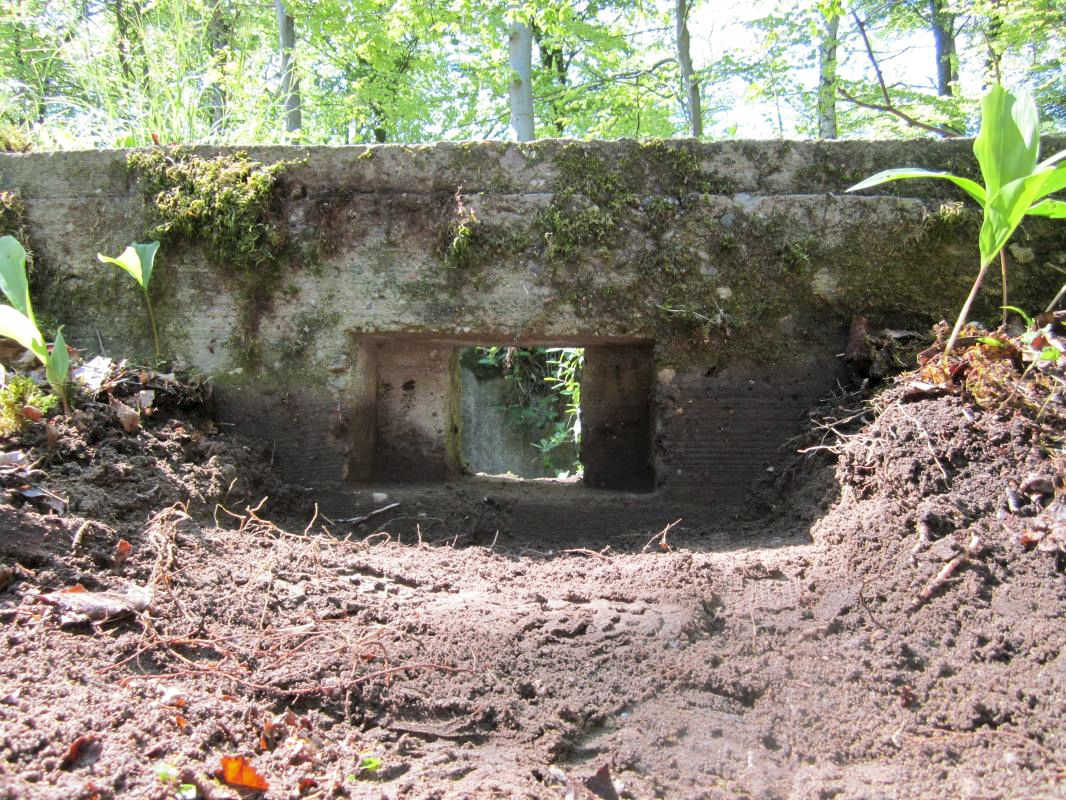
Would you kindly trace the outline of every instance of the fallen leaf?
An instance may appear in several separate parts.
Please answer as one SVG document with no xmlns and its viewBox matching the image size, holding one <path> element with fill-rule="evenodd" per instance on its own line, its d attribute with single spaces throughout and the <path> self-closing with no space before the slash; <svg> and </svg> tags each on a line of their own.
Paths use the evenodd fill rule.
<svg viewBox="0 0 1066 800">
<path fill-rule="evenodd" d="M 180 715 L 174 715 L 173 720 L 176 725 L 180 731 L 184 731 L 187 726 L 187 721 L 183 716 L 179 714 Z"/>
<path fill-rule="evenodd" d="M 118 420 L 122 427 L 127 433 L 131 433 L 138 429 L 140 425 L 140 415 L 138 411 L 119 400 L 112 398 L 111 403 L 111 407 L 114 411 Z"/>
<path fill-rule="evenodd" d="M 187 704 L 187 700 L 185 694 L 185 690 L 179 687 L 170 687 L 164 691 L 159 701 L 162 706 L 169 706 L 177 708 L 184 708 Z"/>
<path fill-rule="evenodd" d="M 587 779 L 584 783 L 585 788 L 597 797 L 602 798 L 602 800 L 619 800 L 619 796 L 610 775 L 609 765 L 604 763 L 591 778 Z"/>
<path fill-rule="evenodd" d="M 155 392 L 152 390 L 141 390 L 136 396 L 137 405 L 142 409 L 148 409 L 154 404 L 155 396 Z"/>
<path fill-rule="evenodd" d="M 39 421 L 43 418 L 44 414 L 42 410 L 30 405 L 23 405 L 20 410 L 20 414 L 25 418 L 33 422 Z"/>
<path fill-rule="evenodd" d="M 266 791 L 269 787 L 267 781 L 248 763 L 247 759 L 241 756 L 221 756 L 221 768 L 215 775 L 229 786 Z"/>
<path fill-rule="evenodd" d="M 40 501 L 60 514 L 66 513 L 67 501 L 63 498 L 48 491 L 33 485 L 24 485 L 16 489 L 23 497 Z"/>
<path fill-rule="evenodd" d="M 90 733 L 77 737 L 70 745 L 60 764 L 61 769 L 68 769 L 74 765 L 97 740 L 97 735 Z"/>
<path fill-rule="evenodd" d="M 55 449 L 59 442 L 60 438 L 60 433 L 59 429 L 51 424 L 46 424 L 46 441 L 48 449 L 52 450 Z"/>
<path fill-rule="evenodd" d="M 19 450 L 0 452 L 0 467 L 20 467 L 26 465 L 27 461 L 26 457 L 23 451 Z"/>
<path fill-rule="evenodd" d="M 129 557 L 132 553 L 132 545 L 124 539 L 120 539 L 116 545 L 114 554 L 113 555 L 113 561 L 116 566 L 122 565 Z"/>
<path fill-rule="evenodd" d="M 91 621 L 96 622 L 106 622 L 125 617 L 145 610 L 151 603 L 151 591 L 148 587 L 128 586 L 125 593 L 113 592 L 86 592 L 83 587 L 40 595 L 40 601 L 57 607 L 64 612 L 60 621 L 60 625 L 76 625 Z"/>
<path fill-rule="evenodd" d="M 310 789 L 318 786 L 318 782 L 314 779 L 309 777 L 303 777 L 298 780 L 298 791 L 303 794 Z"/>
</svg>

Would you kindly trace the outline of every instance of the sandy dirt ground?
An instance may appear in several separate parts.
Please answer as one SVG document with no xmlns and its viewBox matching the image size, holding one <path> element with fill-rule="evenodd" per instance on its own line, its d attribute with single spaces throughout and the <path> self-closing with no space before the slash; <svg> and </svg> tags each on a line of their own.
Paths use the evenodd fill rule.
<svg viewBox="0 0 1066 800">
<path fill-rule="evenodd" d="M 472 544 L 439 528 L 434 536 L 396 535 L 386 514 L 361 525 L 314 517 L 314 494 L 282 485 L 271 475 L 265 446 L 227 435 L 204 417 L 164 406 L 127 433 L 109 406 L 98 405 L 7 439 L 4 451 L 22 450 L 26 462 L 3 467 L 0 523 L 0 798 L 54 800 L 263 798 L 1038 798 L 1066 796 L 1066 540 L 1055 434 L 1021 416 L 998 417 L 950 396 L 909 400 L 895 388 L 848 425 L 846 439 L 815 429 L 816 448 L 773 482 L 756 487 L 738 519 L 683 522 L 636 538 L 528 543 L 518 529 Z"/>
</svg>

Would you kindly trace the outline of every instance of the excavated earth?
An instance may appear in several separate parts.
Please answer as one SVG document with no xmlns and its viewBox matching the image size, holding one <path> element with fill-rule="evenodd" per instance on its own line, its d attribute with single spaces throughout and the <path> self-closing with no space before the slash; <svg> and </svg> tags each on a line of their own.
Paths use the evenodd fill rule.
<svg viewBox="0 0 1066 800">
<path fill-rule="evenodd" d="M 282 485 L 270 472 L 270 447 L 233 437 L 202 416 L 159 410 L 127 433 L 107 406 L 94 406 L 9 438 L 2 449 L 23 448 L 33 469 L 5 476 L 0 526 L 0 799 L 71 800 L 195 798 L 610 798 L 1029 798 L 1066 796 L 1066 590 L 1060 462 L 1054 456 L 1055 433 L 1025 419 L 982 412 L 951 396 L 910 400 L 896 387 L 851 423 L 846 439 L 830 434 L 775 482 L 755 487 L 746 513 L 726 522 L 686 522 L 642 540 L 530 543 L 515 529 L 474 547 L 439 530 L 433 538 L 393 537 L 387 513 L 360 524 L 316 517 L 314 492 Z"/>
</svg>

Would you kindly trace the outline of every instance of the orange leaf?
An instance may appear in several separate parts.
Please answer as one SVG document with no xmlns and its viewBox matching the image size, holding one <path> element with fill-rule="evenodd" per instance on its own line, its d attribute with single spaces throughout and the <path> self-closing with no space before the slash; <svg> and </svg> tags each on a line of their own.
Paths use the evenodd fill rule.
<svg viewBox="0 0 1066 800">
<path fill-rule="evenodd" d="M 133 549 L 131 544 L 127 541 L 121 538 L 116 545 L 113 560 L 116 565 L 120 565 L 124 563 L 131 554 Z"/>
<path fill-rule="evenodd" d="M 181 715 L 174 715 L 173 719 L 179 730 L 184 731 L 187 726 L 187 722 L 185 718 Z"/>
<path fill-rule="evenodd" d="M 60 590 L 61 592 L 68 593 L 82 593 L 87 592 L 85 587 L 79 583 L 69 587 Z"/>
<path fill-rule="evenodd" d="M 43 411 L 33 406 L 25 405 L 20 410 L 21 415 L 27 419 L 34 422 L 39 421 L 45 416 Z"/>
<path fill-rule="evenodd" d="M 247 759 L 241 756 L 221 756 L 221 768 L 216 774 L 222 781 L 231 786 L 266 791 L 269 787 L 267 781 L 259 775 L 253 767 L 248 763 Z"/>
</svg>

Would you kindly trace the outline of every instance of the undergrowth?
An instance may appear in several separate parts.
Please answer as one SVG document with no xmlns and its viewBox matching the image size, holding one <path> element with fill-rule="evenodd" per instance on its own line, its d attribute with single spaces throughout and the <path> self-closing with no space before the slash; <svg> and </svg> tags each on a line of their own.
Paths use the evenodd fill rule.
<svg viewBox="0 0 1066 800">
<path fill-rule="evenodd" d="M 0 434 L 7 435 L 17 432 L 34 417 L 46 414 L 54 408 L 58 402 L 58 397 L 46 392 L 29 377 L 9 373 L 6 384 L 0 391 Z M 34 409 L 37 413 L 27 413 L 27 409 Z"/>
</svg>

